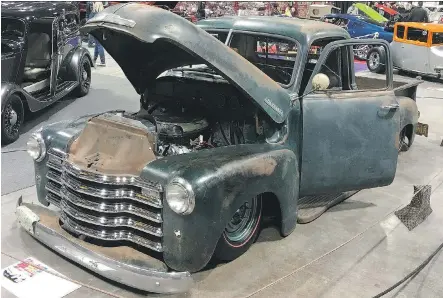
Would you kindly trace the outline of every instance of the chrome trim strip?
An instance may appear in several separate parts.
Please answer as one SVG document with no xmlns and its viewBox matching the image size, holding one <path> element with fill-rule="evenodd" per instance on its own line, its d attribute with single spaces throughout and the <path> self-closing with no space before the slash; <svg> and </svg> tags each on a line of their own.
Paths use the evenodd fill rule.
<svg viewBox="0 0 443 298">
<path fill-rule="evenodd" d="M 63 169 L 67 172 L 76 177 L 93 182 L 104 184 L 118 185 L 125 186 L 123 185 L 133 186 L 150 189 L 159 192 L 164 191 L 161 185 L 157 183 L 150 182 L 143 180 L 138 177 L 129 175 L 106 175 L 100 174 L 95 172 L 87 171 L 80 169 L 65 159 Z"/>
<path fill-rule="evenodd" d="M 76 234 L 80 234 L 94 238 L 103 240 L 108 241 L 129 241 L 134 243 L 159 252 L 163 252 L 163 248 L 161 243 L 152 241 L 134 234 L 131 232 L 123 229 L 118 231 L 112 232 L 103 230 L 99 231 L 95 229 L 85 227 L 73 221 L 69 217 L 66 213 L 62 211 L 60 215 L 60 220 L 64 223 L 63 228 L 67 229 Z"/>
<path fill-rule="evenodd" d="M 101 203 L 95 202 L 88 200 L 83 199 L 70 191 L 63 185 L 60 191 L 63 198 L 75 205 L 92 210 L 98 212 L 114 214 L 117 213 L 126 213 L 136 215 L 154 222 L 161 223 L 162 221 L 162 217 L 161 213 L 155 213 L 142 208 L 137 207 L 127 203 Z"/>
<path fill-rule="evenodd" d="M 162 208 L 162 200 L 158 199 L 147 197 L 135 191 L 123 188 L 114 190 L 109 190 L 104 188 L 100 189 L 89 186 L 70 176 L 64 173 L 62 179 L 64 185 L 76 192 L 108 200 L 116 200 L 127 199 L 132 200 L 158 208 Z"/>
<path fill-rule="evenodd" d="M 159 237 L 163 236 L 161 228 L 158 228 L 139 221 L 133 220 L 132 218 L 125 216 L 116 216 L 112 217 L 96 216 L 88 214 L 82 211 L 75 207 L 70 206 L 66 199 L 62 199 L 60 204 L 62 211 L 66 213 L 71 216 L 77 220 L 92 224 L 98 226 L 106 227 L 111 228 L 115 228 L 126 227 L 136 229 L 149 234 Z"/>
<path fill-rule="evenodd" d="M 193 280 L 190 272 L 165 272 L 149 267 L 130 264 L 115 258 L 111 258 L 91 249 L 90 246 L 82 245 L 82 241 L 75 242 L 61 233 L 62 229 L 50 228 L 43 224 L 39 217 L 40 213 L 36 205 L 22 205 L 17 208 L 17 218 L 25 218 L 31 220 L 31 225 L 34 230 L 25 230 L 31 235 L 49 248 L 78 264 L 104 277 L 122 284 L 144 291 L 158 293 L 183 293 L 188 291 L 193 285 Z M 57 214 L 50 210 L 44 214 L 46 218 L 57 219 Z M 20 224 L 24 225 L 25 221 L 21 219 Z M 32 219 L 29 215 L 33 215 Z"/>
</svg>

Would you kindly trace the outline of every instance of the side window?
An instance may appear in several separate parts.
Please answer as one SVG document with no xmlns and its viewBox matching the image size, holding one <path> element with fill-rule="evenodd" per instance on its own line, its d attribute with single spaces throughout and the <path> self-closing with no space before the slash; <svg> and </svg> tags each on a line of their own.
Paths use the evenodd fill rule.
<svg viewBox="0 0 443 298">
<path fill-rule="evenodd" d="M 220 41 L 224 43 L 225 43 L 228 35 L 228 32 L 214 31 L 206 31 L 210 34 L 216 38 Z"/>
<path fill-rule="evenodd" d="M 427 42 L 428 36 L 428 31 L 411 27 L 409 27 L 407 31 L 407 40 L 420 42 L 425 43 Z"/>
<path fill-rule="evenodd" d="M 354 58 L 354 47 L 363 46 L 360 44 L 353 44 L 348 43 L 338 47 L 321 56 L 319 63 L 321 63 L 319 70 L 314 72 L 311 78 L 311 82 L 314 88 L 314 76 L 316 83 L 320 82 L 322 93 L 326 90 L 333 91 L 355 91 L 353 92 L 368 90 L 382 90 L 387 88 L 389 84 L 386 68 L 388 64 L 386 60 L 388 48 L 383 44 L 369 42 L 362 45 L 369 47 L 368 64 L 371 64 L 377 74 L 372 77 L 363 76 L 363 71 L 367 69 Z"/>
<path fill-rule="evenodd" d="M 234 33 L 231 40 L 230 47 L 241 55 L 275 81 L 283 85 L 290 85 L 297 55 L 297 47 L 295 43 L 291 41 L 274 37 L 241 33 Z"/>
<path fill-rule="evenodd" d="M 403 25 L 398 25 L 396 31 L 397 29 L 396 33 L 396 37 L 401 38 L 399 39 L 403 39 L 404 38 L 405 28 Z"/>
<path fill-rule="evenodd" d="M 435 45 L 443 45 L 443 33 L 441 32 L 434 32 L 432 36 L 432 44 Z"/>
</svg>

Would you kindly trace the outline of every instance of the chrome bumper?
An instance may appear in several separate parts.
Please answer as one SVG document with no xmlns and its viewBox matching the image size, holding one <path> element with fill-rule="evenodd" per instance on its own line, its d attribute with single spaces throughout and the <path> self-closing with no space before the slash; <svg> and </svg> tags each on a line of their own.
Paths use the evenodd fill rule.
<svg viewBox="0 0 443 298">
<path fill-rule="evenodd" d="M 20 198 L 17 205 L 16 214 L 18 220 L 21 226 L 30 234 L 35 238 L 60 254 L 81 265 L 95 272 L 104 277 L 117 282 L 140 290 L 158 293 L 181 293 L 186 292 L 193 286 L 193 281 L 189 272 L 168 272 L 165 264 L 160 261 L 129 247 L 104 247 L 91 244 L 74 237 L 59 226 L 59 217 L 57 213 L 41 206 L 32 204 L 22 203 Z"/>
</svg>

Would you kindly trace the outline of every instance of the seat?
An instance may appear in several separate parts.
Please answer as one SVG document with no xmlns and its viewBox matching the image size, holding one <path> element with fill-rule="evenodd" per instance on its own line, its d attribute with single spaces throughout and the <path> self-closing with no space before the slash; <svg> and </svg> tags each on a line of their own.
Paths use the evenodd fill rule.
<svg viewBox="0 0 443 298">
<path fill-rule="evenodd" d="M 36 81 L 44 79 L 47 75 L 49 71 L 51 60 L 51 39 L 47 33 L 38 32 L 32 33 L 28 36 L 28 50 L 25 64 L 24 75 L 24 81 Z"/>
</svg>

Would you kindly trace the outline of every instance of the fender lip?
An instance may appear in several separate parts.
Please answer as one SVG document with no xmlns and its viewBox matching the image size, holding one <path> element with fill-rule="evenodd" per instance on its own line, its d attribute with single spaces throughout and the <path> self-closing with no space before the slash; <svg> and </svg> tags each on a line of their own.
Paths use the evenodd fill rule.
<svg viewBox="0 0 443 298">
<path fill-rule="evenodd" d="M 193 280 L 189 272 L 168 272 L 166 265 L 162 262 L 147 255 L 132 249 L 130 256 L 134 259 L 138 257 L 143 259 L 144 267 L 139 264 L 130 263 L 127 255 L 118 258 L 119 253 L 114 251 L 119 248 L 106 248 L 90 244 L 72 236 L 60 227 L 58 213 L 47 208 L 33 204 L 23 203 L 19 197 L 16 211 L 16 215 L 21 226 L 32 236 L 53 250 L 76 263 L 104 277 L 122 284 L 144 291 L 158 293 L 183 293 L 188 291 L 193 285 Z"/>
</svg>

